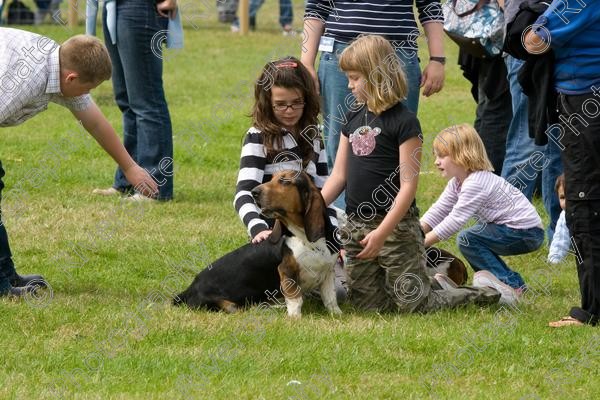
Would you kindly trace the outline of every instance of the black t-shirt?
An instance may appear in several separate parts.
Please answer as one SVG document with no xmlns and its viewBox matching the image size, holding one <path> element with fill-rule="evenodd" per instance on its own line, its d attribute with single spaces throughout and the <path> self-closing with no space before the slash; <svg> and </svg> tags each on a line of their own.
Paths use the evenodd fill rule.
<svg viewBox="0 0 600 400">
<path fill-rule="evenodd" d="M 402 103 L 398 103 L 378 116 L 369 111 L 365 105 L 358 110 L 348 113 L 347 122 L 342 129 L 342 134 L 349 138 L 349 152 L 346 182 L 346 210 L 348 214 L 354 213 L 363 219 L 371 219 L 373 214 L 385 215 L 392 205 L 400 187 L 400 175 L 405 180 L 417 171 L 408 170 L 399 158 L 399 146 L 408 139 L 421 136 L 421 127 L 416 115 L 407 109 Z"/>
</svg>

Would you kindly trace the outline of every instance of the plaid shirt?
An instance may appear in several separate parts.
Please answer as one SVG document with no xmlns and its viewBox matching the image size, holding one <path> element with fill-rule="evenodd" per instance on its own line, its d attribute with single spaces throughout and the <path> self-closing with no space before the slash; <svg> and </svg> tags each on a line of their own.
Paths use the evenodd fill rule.
<svg viewBox="0 0 600 400">
<path fill-rule="evenodd" d="M 92 103 L 91 97 L 87 95 L 69 98 L 63 97 L 60 91 L 59 45 L 50 39 L 30 32 L 0 27 L 0 127 L 18 125 L 39 113 L 47 109 L 49 102 L 54 102 L 75 111 L 86 110 Z"/>
</svg>

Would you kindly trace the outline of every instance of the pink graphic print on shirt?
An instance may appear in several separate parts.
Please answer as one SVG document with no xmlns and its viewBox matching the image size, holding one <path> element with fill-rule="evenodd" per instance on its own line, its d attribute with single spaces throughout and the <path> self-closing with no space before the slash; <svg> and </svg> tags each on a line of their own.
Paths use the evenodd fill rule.
<svg viewBox="0 0 600 400">
<path fill-rule="evenodd" d="M 376 143 L 375 136 L 379 135 L 382 129 L 378 128 L 372 128 L 368 126 L 362 126 L 357 129 L 349 136 L 349 140 L 352 145 L 352 149 L 354 154 L 358 156 L 365 156 L 371 154 L 375 148 Z"/>
</svg>

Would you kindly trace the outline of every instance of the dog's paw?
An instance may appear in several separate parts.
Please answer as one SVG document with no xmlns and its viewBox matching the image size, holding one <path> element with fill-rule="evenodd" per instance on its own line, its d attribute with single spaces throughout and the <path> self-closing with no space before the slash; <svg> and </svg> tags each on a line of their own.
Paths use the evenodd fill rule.
<svg viewBox="0 0 600 400">
<path fill-rule="evenodd" d="M 301 318 L 301 313 L 299 312 L 288 312 L 288 318 L 292 319 L 293 320 L 300 320 Z"/>
<path fill-rule="evenodd" d="M 332 315 L 341 315 L 342 313 L 341 309 L 340 308 L 336 306 L 337 307 L 330 308 L 329 311 Z"/>
<path fill-rule="evenodd" d="M 301 317 L 301 310 L 303 302 L 303 301 L 302 297 L 290 298 L 285 297 L 285 299 L 288 315 L 288 317 L 298 319 Z"/>
</svg>

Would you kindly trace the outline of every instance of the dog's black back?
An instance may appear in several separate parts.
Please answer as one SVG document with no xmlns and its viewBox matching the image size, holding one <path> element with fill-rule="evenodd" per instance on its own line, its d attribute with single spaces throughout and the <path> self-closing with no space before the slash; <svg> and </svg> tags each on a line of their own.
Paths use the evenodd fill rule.
<svg viewBox="0 0 600 400">
<path fill-rule="evenodd" d="M 205 308 L 216 311 L 220 310 L 224 301 L 241 305 L 256 304 L 267 300 L 273 297 L 275 293 L 279 294 L 280 278 L 277 268 L 283 257 L 283 246 L 284 240 L 280 239 L 275 244 L 270 240 L 265 240 L 257 244 L 249 243 L 221 257 L 198 274 L 192 283 L 186 290 L 175 297 L 173 301 L 175 305 L 187 304 L 191 308 Z"/>
</svg>

